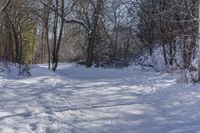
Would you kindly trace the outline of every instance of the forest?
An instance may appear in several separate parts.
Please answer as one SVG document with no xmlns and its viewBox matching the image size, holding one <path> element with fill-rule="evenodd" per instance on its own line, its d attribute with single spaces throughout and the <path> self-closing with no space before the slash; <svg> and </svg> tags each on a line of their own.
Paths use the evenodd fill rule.
<svg viewBox="0 0 200 133">
<path fill-rule="evenodd" d="M 1 69 L 9 63 L 16 63 L 20 65 L 19 70 L 20 73 L 27 69 L 31 64 L 39 64 L 48 63 L 48 68 L 54 71 L 56 71 L 59 62 L 75 62 L 90 67 L 94 65 L 98 67 L 127 67 L 132 61 L 143 66 L 152 67 L 157 70 L 156 64 L 160 64 L 168 69 L 175 68 L 180 70 L 199 71 L 198 66 L 192 64 L 197 57 L 198 49 L 198 29 L 199 25 L 198 0 L 167 1 L 165 0 L 112 0 L 50 0 L 2 0 L 1 18 L 0 24 L 1 28 L 0 41 L 0 58 L 4 64 Z M 158 46 L 162 55 L 162 61 L 156 59 L 151 63 L 145 63 L 148 58 L 152 58 L 153 54 Z M 192 78 L 196 81 L 200 79 L 200 73 L 199 76 Z"/>
</svg>

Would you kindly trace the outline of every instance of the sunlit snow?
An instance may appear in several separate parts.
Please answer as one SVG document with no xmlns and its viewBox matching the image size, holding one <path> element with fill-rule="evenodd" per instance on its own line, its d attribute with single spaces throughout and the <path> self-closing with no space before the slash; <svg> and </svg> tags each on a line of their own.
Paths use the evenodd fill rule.
<svg viewBox="0 0 200 133">
<path fill-rule="evenodd" d="M 4 72 L 0 74 L 0 132 L 5 133 L 166 133 L 183 133 L 196 132 L 200 131 L 200 89 L 199 85 L 183 84 L 176 82 L 176 78 L 169 74 L 162 73 L 158 73 L 151 71 L 143 71 L 138 67 L 131 67 L 123 69 L 114 69 L 92 68 L 88 69 L 84 67 L 71 64 L 61 64 L 56 73 L 49 71 L 45 65 L 34 65 L 31 71 L 31 77 L 17 79 L 11 74 Z"/>
</svg>

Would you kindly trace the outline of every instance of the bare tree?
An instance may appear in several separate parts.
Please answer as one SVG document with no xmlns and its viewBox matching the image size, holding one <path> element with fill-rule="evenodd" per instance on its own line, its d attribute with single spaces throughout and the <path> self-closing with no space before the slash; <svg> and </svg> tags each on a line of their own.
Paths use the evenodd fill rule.
<svg viewBox="0 0 200 133">
<path fill-rule="evenodd" d="M 91 67 L 93 63 L 93 58 L 95 43 L 97 42 L 95 42 L 97 31 L 98 24 L 100 15 L 103 8 L 103 0 L 99 0 L 95 1 L 89 0 L 84 1 L 84 2 L 89 3 L 89 6 L 85 7 L 83 4 L 83 1 L 75 1 L 74 2 L 71 7 L 69 11 L 67 13 L 65 12 L 58 12 L 56 8 L 57 6 L 50 5 L 50 4 L 42 0 L 40 0 L 42 3 L 46 5 L 51 9 L 56 12 L 56 16 L 59 17 L 61 17 L 63 22 L 70 24 L 77 24 L 83 27 L 85 30 L 88 37 L 87 41 L 88 41 L 87 49 L 87 53 L 86 62 L 87 67 Z M 83 15 L 81 18 L 77 18 L 77 17 L 69 19 L 65 17 L 68 15 L 73 12 L 74 14 L 74 12 Z M 75 4 L 79 4 L 80 8 L 77 8 L 83 10 L 83 13 L 80 12 L 82 11 L 75 9 L 74 10 Z M 83 9 L 85 8 L 90 8 L 88 7 L 92 7 L 92 13 L 87 12 L 85 11 L 89 9 Z M 54 44 L 55 42 L 55 37 L 54 35 Z M 55 30 L 54 32 L 56 34 L 57 34 Z M 60 37 L 59 41 L 59 43 L 61 39 Z M 55 20 L 55 24 L 57 23 Z M 53 59 L 54 60 L 57 58 Z M 56 53 L 55 51 L 54 53 Z M 62 28 L 62 25 L 61 26 Z M 57 50 L 58 52 L 58 49 Z"/>
</svg>

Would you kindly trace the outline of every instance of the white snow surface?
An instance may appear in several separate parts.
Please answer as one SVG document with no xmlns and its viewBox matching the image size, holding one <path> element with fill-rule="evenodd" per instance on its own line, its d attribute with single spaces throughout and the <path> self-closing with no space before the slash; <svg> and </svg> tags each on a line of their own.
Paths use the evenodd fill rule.
<svg viewBox="0 0 200 133">
<path fill-rule="evenodd" d="M 86 68 L 82 66 L 77 66 L 73 64 L 61 64 L 56 73 L 49 71 L 45 65 L 34 65 L 31 71 L 32 77 L 17 79 L 6 72 L 0 73 L 0 133 L 196 133 L 200 132 L 200 85 L 185 84 L 177 83 L 175 77 L 169 74 L 163 73 L 158 73 L 151 71 L 143 71 L 138 67 L 133 66 L 125 69 L 120 69 Z"/>
</svg>

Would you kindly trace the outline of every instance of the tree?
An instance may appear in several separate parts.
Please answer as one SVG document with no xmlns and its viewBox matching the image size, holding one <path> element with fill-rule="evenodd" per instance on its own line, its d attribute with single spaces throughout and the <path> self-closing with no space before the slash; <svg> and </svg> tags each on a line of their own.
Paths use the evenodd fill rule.
<svg viewBox="0 0 200 133">
<path fill-rule="evenodd" d="M 198 80 L 200 83 L 200 1 L 199 3 L 199 7 L 198 5 L 199 10 L 198 15 L 199 13 L 198 27 L 198 42 L 197 40 L 198 44 L 198 55 L 199 53 L 198 58 Z"/>
<path fill-rule="evenodd" d="M 97 30 L 99 19 L 100 16 L 103 8 L 103 0 L 91 1 L 93 0 L 85 0 L 84 2 L 79 0 L 80 1 L 74 1 L 68 13 L 65 13 L 63 8 L 63 12 L 58 12 L 57 7 L 58 6 L 53 6 L 46 2 L 41 0 L 42 3 L 46 5 L 55 12 L 56 12 L 56 18 L 61 17 L 62 22 L 73 24 L 77 24 L 81 26 L 85 29 L 87 36 L 88 45 L 87 46 L 87 52 L 86 63 L 87 67 L 91 67 L 93 63 L 93 58 L 95 43 L 96 43 L 95 40 L 97 35 Z M 66 18 L 67 15 L 69 15 L 69 13 L 73 13 L 76 15 L 75 18 L 69 19 Z M 57 60 L 57 56 L 53 57 L 53 60 Z M 78 4 L 76 9 L 74 9 L 76 3 L 77 4 Z M 87 10 L 91 10 L 91 12 L 86 12 Z M 54 32 L 55 36 L 57 34 L 55 30 Z M 61 37 L 59 37 L 59 42 L 61 41 Z M 54 44 L 55 42 L 55 37 L 54 35 Z M 58 21 L 55 21 L 55 26 L 57 22 Z M 54 52 L 54 55 L 56 55 L 56 52 Z M 57 27 L 54 27 L 54 31 L 56 28 Z M 62 27 L 63 27 L 62 23 L 61 26 Z M 55 50 L 58 51 L 58 50 L 59 49 Z M 56 65 L 57 64 L 53 65 L 56 66 Z M 61 45 L 57 45 L 59 46 Z M 56 47 L 58 48 L 60 47 Z M 88 6 L 85 6 L 86 5 Z"/>
<path fill-rule="evenodd" d="M 29 64 L 33 63 L 33 59 L 36 43 L 35 39 L 36 31 L 36 24 L 32 17 L 33 17 L 31 11 L 28 5 L 32 5 L 31 1 L 18 0 L 16 1 L 12 0 L 10 3 L 4 11 L 2 15 L 4 18 L 3 22 L 5 26 L 4 29 L 7 32 L 4 32 L 5 36 L 6 36 L 5 41 L 10 47 L 10 52 L 9 52 L 12 56 L 12 58 L 7 60 L 14 62 L 19 64 L 19 73 L 23 72 Z M 7 57 L 9 56 L 8 54 Z"/>
<path fill-rule="evenodd" d="M 64 4 L 64 0 L 61 0 L 61 4 L 60 2 L 61 7 L 59 8 L 59 0 L 56 0 L 56 3 L 54 13 L 54 18 L 53 33 L 54 38 L 53 41 L 53 46 L 52 61 L 52 70 L 55 71 L 56 71 L 58 65 L 59 57 L 59 53 L 61 42 L 62 37 L 63 33 L 64 23 L 64 6 L 65 8 Z M 59 25 L 59 10 L 60 8 L 60 28 Z"/>
<path fill-rule="evenodd" d="M 171 1 L 161 0 L 157 1 L 153 0 L 149 1 L 144 0 L 138 3 L 139 7 L 140 5 L 139 16 L 140 20 L 138 26 L 140 30 L 139 36 L 142 42 L 147 42 L 150 50 L 152 53 L 152 48 L 156 44 L 160 44 L 163 49 L 163 55 L 165 62 L 166 67 L 176 65 L 181 66 L 181 69 L 186 69 L 190 67 L 193 56 L 195 54 L 196 32 L 197 34 L 196 25 L 196 20 L 193 18 L 196 17 L 196 6 L 195 6 L 197 1 L 193 0 L 189 1 L 185 0 L 181 1 Z M 177 62 L 177 50 L 182 51 L 182 61 Z M 181 45 L 177 44 L 177 40 L 181 40 Z"/>
</svg>

